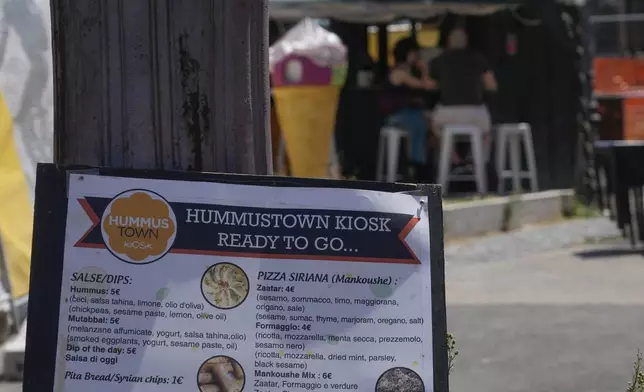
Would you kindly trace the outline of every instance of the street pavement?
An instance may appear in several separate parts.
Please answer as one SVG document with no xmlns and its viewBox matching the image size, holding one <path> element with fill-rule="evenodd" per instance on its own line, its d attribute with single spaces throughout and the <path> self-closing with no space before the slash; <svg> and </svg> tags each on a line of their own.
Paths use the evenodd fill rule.
<svg viewBox="0 0 644 392">
<path fill-rule="evenodd" d="M 4 384 L 0 384 L 0 392 L 18 392 L 22 391 L 22 385 L 19 383 L 2 383 Z"/>
<path fill-rule="evenodd" d="M 448 249 L 446 272 L 448 311 L 448 329 L 454 334 L 459 354 L 450 380 L 452 391 L 501 392 L 601 392 L 625 391 L 630 380 L 632 367 L 638 348 L 644 350 L 644 284 L 644 257 L 622 241 L 617 239 L 610 223 L 600 219 L 531 229 L 520 232 L 470 241 Z M 534 251 L 534 238 L 561 237 L 563 229 L 568 237 L 566 244 L 556 249 Z M 478 248 L 482 258 L 477 260 L 473 248 Z M 561 242 L 561 238 L 550 238 L 551 242 Z M 501 243 L 506 244 L 505 255 L 502 247 L 496 247 Z M 494 245 L 494 253 L 488 248 Z"/>
</svg>

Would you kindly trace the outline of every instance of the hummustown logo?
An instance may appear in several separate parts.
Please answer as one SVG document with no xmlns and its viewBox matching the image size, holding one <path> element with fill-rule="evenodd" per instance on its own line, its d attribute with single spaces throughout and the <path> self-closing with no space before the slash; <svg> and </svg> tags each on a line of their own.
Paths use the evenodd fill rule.
<svg viewBox="0 0 644 392">
<path fill-rule="evenodd" d="M 108 205 L 102 216 L 101 223 L 101 230 L 104 242 L 109 251 L 123 261 L 135 264 L 145 264 L 154 262 L 164 256 L 171 248 L 176 237 L 177 227 L 176 217 L 169 203 L 161 196 L 153 192 L 145 190 L 130 190 L 117 195 Z"/>
</svg>

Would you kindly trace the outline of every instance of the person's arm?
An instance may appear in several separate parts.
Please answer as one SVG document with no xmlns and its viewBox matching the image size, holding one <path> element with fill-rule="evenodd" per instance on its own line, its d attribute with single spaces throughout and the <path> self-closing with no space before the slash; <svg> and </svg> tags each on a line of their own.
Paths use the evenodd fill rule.
<svg viewBox="0 0 644 392">
<path fill-rule="evenodd" d="M 483 87 L 488 91 L 496 92 L 497 91 L 499 87 L 494 76 L 494 72 L 490 71 L 486 71 L 483 75 Z"/>
<path fill-rule="evenodd" d="M 425 80 L 429 80 L 429 69 L 427 64 L 421 59 L 419 59 L 416 64 L 416 66 L 420 72 L 421 76 L 421 79 Z"/>
<path fill-rule="evenodd" d="M 438 85 L 437 81 L 431 76 L 429 67 L 427 63 L 421 60 L 419 60 L 417 65 L 421 73 L 421 77 L 426 89 L 437 89 Z"/>
<path fill-rule="evenodd" d="M 407 72 L 400 70 L 392 70 L 391 80 L 392 84 L 397 85 L 404 85 L 411 88 L 420 89 L 432 89 L 436 88 L 436 82 L 430 79 L 426 80 L 420 79 L 415 77 Z"/>
<path fill-rule="evenodd" d="M 491 92 L 496 92 L 498 88 L 498 85 L 494 74 L 490 66 L 485 58 L 481 55 L 479 55 L 478 60 L 480 68 L 479 69 L 483 71 L 482 76 L 482 83 L 485 90 Z"/>
</svg>

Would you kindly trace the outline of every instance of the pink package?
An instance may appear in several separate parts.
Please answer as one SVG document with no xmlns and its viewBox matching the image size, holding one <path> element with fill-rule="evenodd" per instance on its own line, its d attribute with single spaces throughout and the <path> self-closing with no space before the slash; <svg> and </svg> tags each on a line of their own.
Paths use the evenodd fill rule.
<svg viewBox="0 0 644 392">
<path fill-rule="evenodd" d="M 330 85 L 332 78 L 332 69 L 326 66 L 322 67 L 316 64 L 311 60 L 303 56 L 295 54 L 291 54 L 286 57 L 276 64 L 272 74 L 272 81 L 274 86 L 299 85 Z"/>
<path fill-rule="evenodd" d="M 273 86 L 311 85 L 316 86 L 342 85 L 344 81 L 344 71 L 347 65 L 347 49 L 338 36 L 322 27 L 316 22 L 306 17 L 301 21 L 269 48 L 269 65 Z"/>
</svg>

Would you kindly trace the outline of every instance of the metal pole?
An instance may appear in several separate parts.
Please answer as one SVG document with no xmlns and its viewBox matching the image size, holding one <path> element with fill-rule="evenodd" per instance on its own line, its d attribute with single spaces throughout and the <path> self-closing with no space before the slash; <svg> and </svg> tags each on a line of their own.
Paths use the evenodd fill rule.
<svg viewBox="0 0 644 392">
<path fill-rule="evenodd" d="M 379 56 L 377 64 L 377 68 L 378 82 L 384 82 L 388 76 L 389 68 L 389 61 L 388 32 L 388 24 L 378 24 L 378 50 Z"/>
<path fill-rule="evenodd" d="M 619 37 L 620 41 L 619 43 L 622 55 L 625 55 L 629 48 L 629 39 L 628 32 L 625 19 L 618 22 L 619 30 Z M 626 0 L 619 0 L 617 2 L 619 9 L 619 14 L 626 14 L 627 8 L 626 4 Z"/>
<path fill-rule="evenodd" d="M 269 91 L 267 67 L 268 27 L 268 0 L 51 0 L 55 83 L 55 163 L 80 164 L 124 168 L 191 170 L 259 174 L 272 174 L 269 122 Z"/>
<path fill-rule="evenodd" d="M 588 5 L 581 5 L 578 9 L 578 14 L 576 19 L 577 43 L 577 51 L 579 68 L 578 73 L 580 86 L 579 117 L 579 125 L 577 160 L 577 180 L 576 187 L 577 195 L 587 204 L 593 202 L 596 196 L 598 187 L 598 175 L 595 171 L 595 152 L 594 143 L 598 138 L 597 125 L 595 121 L 597 105 L 593 92 L 592 72 L 593 68 L 593 58 L 595 54 L 595 50 L 593 24 Z"/>
</svg>

